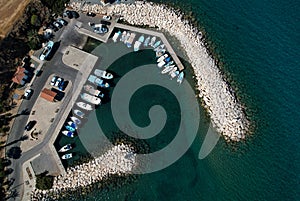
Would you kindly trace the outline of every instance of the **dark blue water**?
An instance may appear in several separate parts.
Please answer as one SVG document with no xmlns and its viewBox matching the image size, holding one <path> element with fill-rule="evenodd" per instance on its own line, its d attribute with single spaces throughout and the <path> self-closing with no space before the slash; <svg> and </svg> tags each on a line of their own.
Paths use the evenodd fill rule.
<svg viewBox="0 0 300 201">
<path fill-rule="evenodd" d="M 201 28 L 204 32 L 211 51 L 222 63 L 221 69 L 227 76 L 241 101 L 247 108 L 247 114 L 251 120 L 253 127 L 253 132 L 246 142 L 236 147 L 227 146 L 223 140 L 219 141 L 211 154 L 203 160 L 198 160 L 198 155 L 205 133 L 200 131 L 192 146 L 182 158 L 171 166 L 161 171 L 150 174 L 139 176 L 137 180 L 127 185 L 106 191 L 96 191 L 91 194 L 89 200 L 216 200 L 300 200 L 300 156 L 299 152 L 300 144 L 300 99 L 299 81 L 300 73 L 299 62 L 300 42 L 299 35 L 300 29 L 299 22 L 300 4 L 296 1 L 277 1 L 255 0 L 249 1 L 217 0 L 203 1 L 205 0 L 167 1 L 178 4 L 184 11 L 193 11 Z"/>
</svg>

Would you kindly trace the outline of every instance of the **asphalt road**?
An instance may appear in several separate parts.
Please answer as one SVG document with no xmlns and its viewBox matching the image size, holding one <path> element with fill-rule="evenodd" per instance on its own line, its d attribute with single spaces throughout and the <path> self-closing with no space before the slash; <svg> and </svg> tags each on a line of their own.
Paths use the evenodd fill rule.
<svg viewBox="0 0 300 201">
<path fill-rule="evenodd" d="M 85 42 L 86 38 L 75 31 L 75 26 L 78 20 L 72 19 L 67 26 L 55 33 L 54 42 L 59 45 L 59 46 L 52 58 L 48 61 L 45 62 L 42 68 L 43 71 L 41 75 L 34 80 L 31 87 L 34 91 L 34 92 L 30 100 L 23 100 L 20 106 L 19 111 L 19 115 L 24 109 L 31 110 L 41 91 L 47 80 L 50 75 L 55 74 L 73 83 L 72 87 L 69 92 L 72 92 L 73 87 L 76 87 L 76 83 L 80 77 L 77 70 L 67 66 L 62 63 L 62 53 L 66 47 L 70 45 L 77 46 L 81 46 Z M 11 159 L 11 164 L 9 168 L 13 168 L 13 172 L 7 177 L 13 182 L 9 190 L 11 191 L 16 191 L 16 195 L 18 195 L 13 198 L 8 199 L 11 200 L 21 200 L 23 193 L 23 188 L 22 167 L 23 163 L 39 153 L 43 153 L 48 148 L 44 146 L 46 146 L 56 125 L 60 118 L 55 118 L 55 120 L 45 136 L 44 141 L 26 152 L 22 153 L 20 159 Z M 25 126 L 28 120 L 29 115 L 21 115 L 14 118 L 16 118 L 10 133 L 8 137 L 7 144 L 12 144 L 6 147 L 6 151 L 15 146 L 20 147 L 21 142 L 20 139 L 23 135 Z M 66 95 L 62 101 L 63 101 L 61 108 L 65 108 L 69 101 L 71 96 Z M 59 117 L 63 110 L 60 110 L 57 116 Z M 35 55 L 39 55 L 40 51 L 37 51 Z M 77 19 L 80 20 L 81 18 Z"/>
</svg>

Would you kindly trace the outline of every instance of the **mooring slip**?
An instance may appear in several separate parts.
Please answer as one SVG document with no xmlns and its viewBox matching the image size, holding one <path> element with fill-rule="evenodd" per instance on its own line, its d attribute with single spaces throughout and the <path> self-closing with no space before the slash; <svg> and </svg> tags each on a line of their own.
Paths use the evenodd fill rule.
<svg viewBox="0 0 300 201">
<path fill-rule="evenodd" d="M 226 82 L 215 62 L 212 57 L 208 54 L 207 50 L 202 41 L 202 33 L 198 31 L 198 29 L 190 25 L 187 21 L 182 19 L 182 13 L 179 13 L 163 5 L 146 2 L 137 1 L 132 4 L 116 4 L 108 7 L 104 7 L 98 4 L 90 5 L 85 4 L 82 8 L 80 3 L 71 3 L 70 6 L 77 10 L 80 9 L 84 11 L 88 10 L 97 13 L 105 13 L 109 15 L 116 15 L 130 24 L 135 25 L 154 27 L 168 31 L 170 35 L 175 36 L 180 42 L 183 49 L 185 50 L 193 68 L 197 79 L 198 88 L 200 92 L 199 96 L 203 99 L 205 106 L 211 117 L 212 123 L 219 133 L 221 133 L 227 141 L 238 141 L 245 139 L 247 131 L 249 130 L 249 122 L 247 119 L 242 106 L 236 98 L 233 91 Z"/>
</svg>

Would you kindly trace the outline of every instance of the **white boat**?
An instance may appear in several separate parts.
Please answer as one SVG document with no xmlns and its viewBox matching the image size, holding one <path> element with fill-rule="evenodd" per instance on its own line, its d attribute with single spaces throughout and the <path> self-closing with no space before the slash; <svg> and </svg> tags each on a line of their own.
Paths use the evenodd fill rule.
<svg viewBox="0 0 300 201">
<path fill-rule="evenodd" d="M 162 49 L 156 52 L 156 57 L 160 57 L 167 51 L 164 49 Z"/>
<path fill-rule="evenodd" d="M 167 67 L 173 64 L 175 62 L 173 60 L 169 62 L 163 67 Z"/>
<path fill-rule="evenodd" d="M 65 130 L 61 132 L 63 133 L 62 134 L 66 135 L 65 136 L 73 138 L 75 136 L 73 132 Z"/>
<path fill-rule="evenodd" d="M 95 84 L 100 87 L 105 88 L 109 88 L 110 85 L 102 79 L 98 78 L 97 76 L 91 75 L 88 77 L 88 81 Z"/>
<path fill-rule="evenodd" d="M 92 85 L 86 84 L 87 85 L 83 85 L 85 86 L 83 87 L 85 91 L 89 92 L 91 95 L 96 96 L 102 98 L 104 97 L 104 94 L 99 90 L 94 88 Z"/>
<path fill-rule="evenodd" d="M 68 144 L 64 146 L 57 152 L 66 152 L 72 149 L 73 148 L 71 144 Z"/>
<path fill-rule="evenodd" d="M 125 31 L 123 31 L 123 32 L 120 39 L 121 42 L 124 42 L 126 37 L 127 32 Z"/>
<path fill-rule="evenodd" d="M 153 36 L 149 44 L 151 46 L 153 46 L 156 40 L 156 39 L 155 35 L 154 38 Z"/>
<path fill-rule="evenodd" d="M 89 111 L 93 109 L 91 105 L 83 102 L 77 102 L 76 105 L 81 108 L 85 110 L 89 110 Z"/>
<path fill-rule="evenodd" d="M 171 71 L 175 66 L 176 65 L 172 65 L 170 66 L 169 66 L 165 68 L 164 67 L 164 71 L 163 69 L 161 73 L 164 74 L 165 74 Z"/>
<path fill-rule="evenodd" d="M 156 52 L 162 49 L 164 49 L 165 45 L 166 44 L 163 44 L 159 46 L 155 48 L 154 49 L 155 53 Z"/>
<path fill-rule="evenodd" d="M 173 68 L 169 73 L 169 75 L 170 75 L 176 72 L 178 68 L 175 66 Z"/>
<path fill-rule="evenodd" d="M 144 41 L 144 37 L 145 36 L 141 35 L 138 40 L 138 41 L 135 42 L 134 47 L 134 51 L 138 51 L 139 50 L 141 45 Z"/>
<path fill-rule="evenodd" d="M 74 116 L 70 117 L 70 118 L 74 123 L 78 125 L 81 124 L 81 120 Z"/>
<path fill-rule="evenodd" d="M 167 53 L 157 59 L 157 63 L 159 63 L 164 60 L 164 59 L 168 57 L 168 54 Z"/>
<path fill-rule="evenodd" d="M 125 37 L 124 42 L 124 44 L 126 44 L 131 34 L 132 33 L 128 32 Z"/>
<path fill-rule="evenodd" d="M 179 71 L 177 69 L 176 71 L 170 74 L 171 78 L 172 79 L 178 76 L 179 75 Z"/>
<path fill-rule="evenodd" d="M 143 47 L 147 47 L 149 44 L 150 40 L 150 36 L 148 36 L 145 40 L 143 45 L 145 46 Z"/>
<path fill-rule="evenodd" d="M 160 68 L 164 66 L 166 64 L 165 61 L 160 61 L 162 62 L 159 62 L 157 66 Z"/>
<path fill-rule="evenodd" d="M 101 104 L 101 99 L 98 97 L 91 95 L 87 93 L 82 93 L 81 96 L 82 99 L 92 104 L 99 105 Z"/>
<path fill-rule="evenodd" d="M 95 69 L 94 73 L 95 75 L 105 79 L 112 79 L 113 77 L 113 75 L 112 74 L 107 72 L 107 71 L 96 69 Z"/>
<path fill-rule="evenodd" d="M 184 76 L 184 72 L 180 72 L 180 73 L 178 76 L 177 81 L 180 85 L 182 83 Z"/>
<path fill-rule="evenodd" d="M 61 157 L 61 158 L 65 160 L 68 159 L 72 158 L 73 154 L 72 156 L 72 153 L 68 153 L 70 154 L 66 154 Z"/>
<path fill-rule="evenodd" d="M 76 124 L 72 121 L 68 121 L 67 124 L 71 127 L 75 129 L 79 128 L 78 127 L 77 124 Z"/>
<path fill-rule="evenodd" d="M 121 34 L 121 31 L 119 31 L 115 33 L 112 39 L 116 44 L 118 38 Z"/>
<path fill-rule="evenodd" d="M 160 45 L 161 41 L 158 41 L 151 47 L 156 48 Z"/>
<path fill-rule="evenodd" d="M 130 48 L 132 45 L 136 35 L 135 33 L 131 33 L 130 36 L 126 42 L 127 47 Z"/>
<path fill-rule="evenodd" d="M 81 118 L 83 118 L 85 114 L 81 111 L 76 109 L 74 110 L 74 114 Z"/>
</svg>

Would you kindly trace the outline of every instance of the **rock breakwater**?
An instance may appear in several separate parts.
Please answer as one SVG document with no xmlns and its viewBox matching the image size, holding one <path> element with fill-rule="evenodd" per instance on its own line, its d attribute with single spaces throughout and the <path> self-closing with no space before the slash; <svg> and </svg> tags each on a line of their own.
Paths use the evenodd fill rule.
<svg viewBox="0 0 300 201">
<path fill-rule="evenodd" d="M 173 9 L 161 4 L 157 4 L 150 2 L 137 1 L 132 4 L 115 4 L 110 6 L 104 7 L 98 4 L 90 5 L 78 3 L 72 3 L 69 5 L 76 10 L 87 11 L 104 14 L 113 15 L 118 15 L 129 24 L 142 26 L 157 27 L 158 29 L 167 31 L 170 35 L 177 38 L 186 54 L 192 66 L 196 76 L 199 94 L 205 104 L 204 105 L 211 117 L 212 123 L 218 132 L 222 134 L 227 141 L 239 141 L 245 138 L 249 128 L 249 122 L 247 119 L 242 106 L 237 99 L 234 92 L 226 82 L 215 61 L 209 54 L 202 40 L 202 33 L 197 28 L 192 26 L 188 21 L 183 19 L 183 14 Z"/>
</svg>

